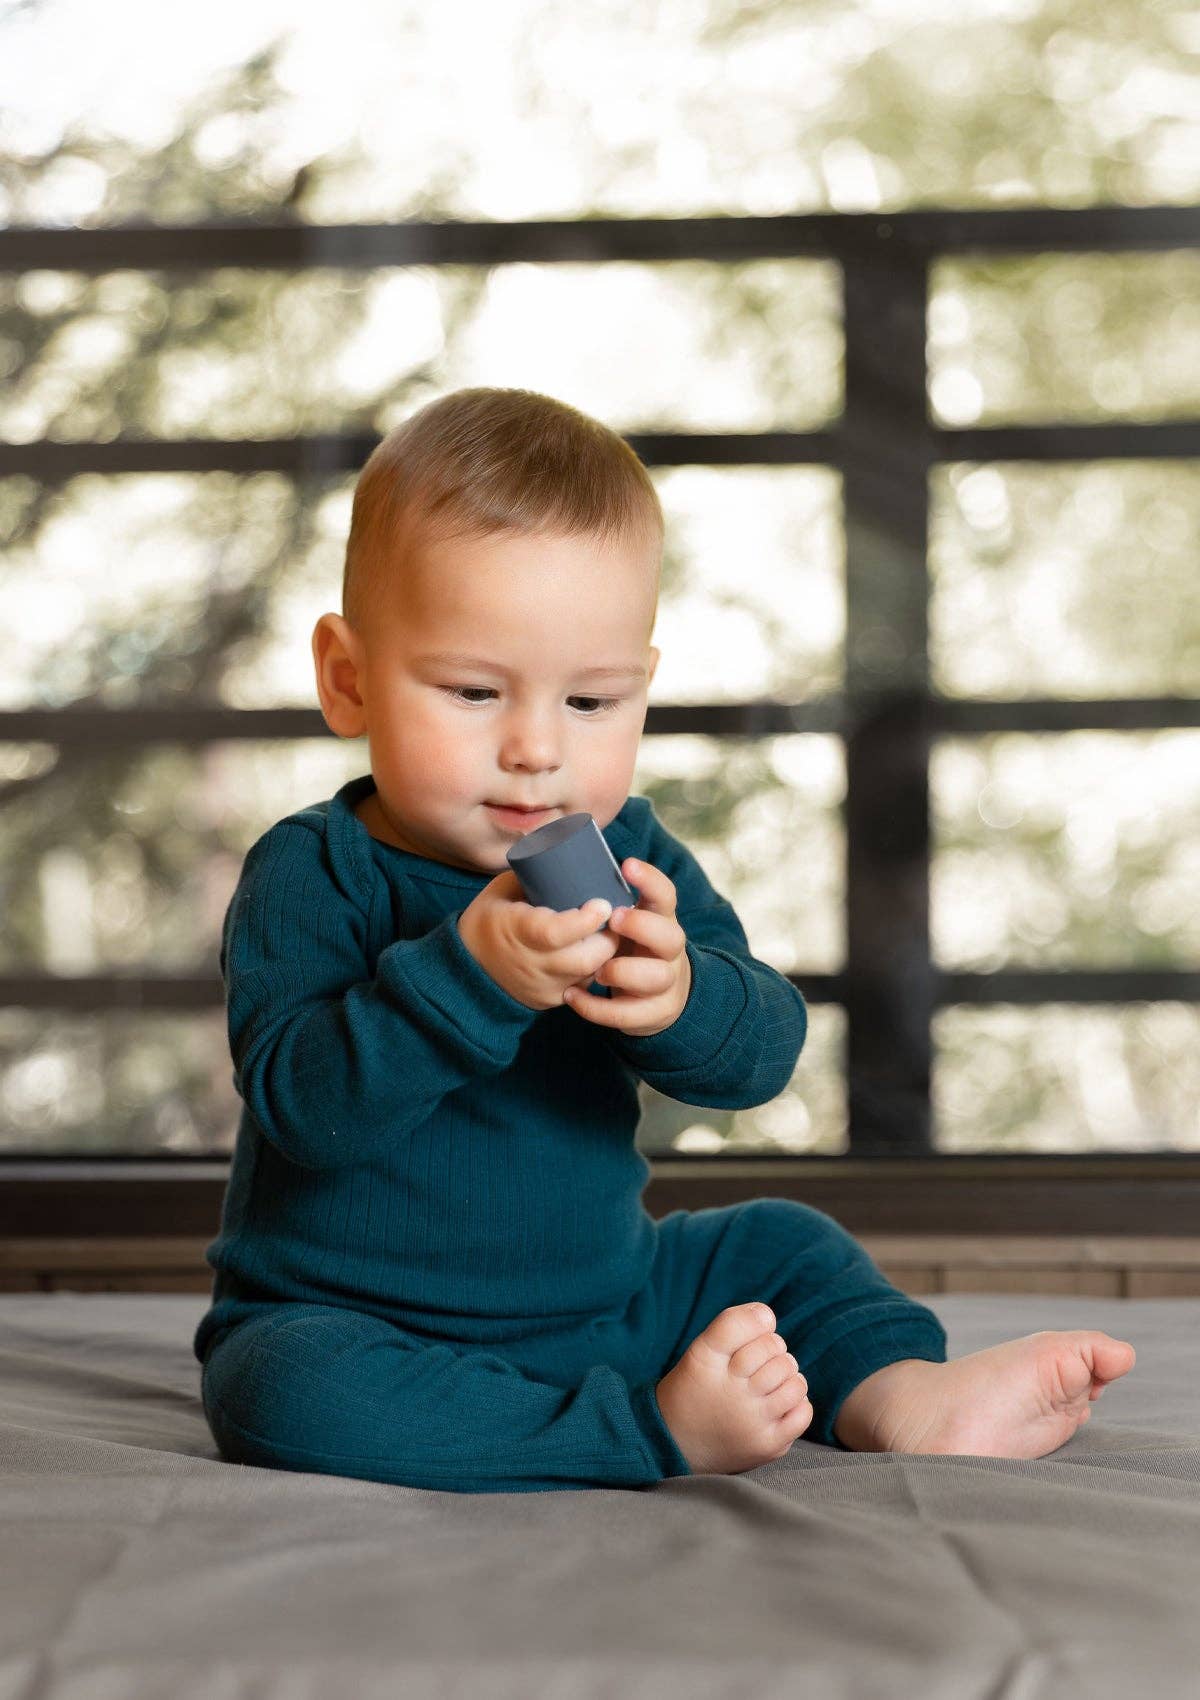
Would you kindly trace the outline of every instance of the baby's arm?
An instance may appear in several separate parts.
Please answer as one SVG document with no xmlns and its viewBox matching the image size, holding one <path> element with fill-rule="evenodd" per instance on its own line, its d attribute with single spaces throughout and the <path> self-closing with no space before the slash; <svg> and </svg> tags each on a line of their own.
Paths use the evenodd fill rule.
<svg viewBox="0 0 1200 1700">
<path fill-rule="evenodd" d="M 366 907 L 348 894 L 324 862 L 322 837 L 303 823 L 283 820 L 252 847 L 225 919 L 221 959 L 226 988 L 229 1039 L 238 1091 L 266 1137 L 288 1158 L 306 1168 L 331 1168 L 371 1158 L 424 1121 L 444 1096 L 472 1079 L 500 1072 L 513 1061 L 522 1036 L 538 1013 L 515 1000 L 489 976 L 466 948 L 452 913 L 420 938 L 399 940 L 380 951 L 372 978 L 365 947 Z"/>
</svg>

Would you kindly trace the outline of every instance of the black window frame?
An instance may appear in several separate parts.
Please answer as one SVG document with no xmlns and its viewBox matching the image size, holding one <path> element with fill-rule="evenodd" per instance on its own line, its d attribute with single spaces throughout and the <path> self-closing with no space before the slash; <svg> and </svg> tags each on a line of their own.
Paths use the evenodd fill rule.
<svg viewBox="0 0 1200 1700">
<path fill-rule="evenodd" d="M 840 1004 L 847 1016 L 848 1154 L 838 1158 L 654 1155 L 647 1203 L 656 1212 L 771 1192 L 815 1202 L 858 1231 L 1195 1233 L 1200 1222 L 1200 1153 L 944 1156 L 931 1148 L 932 1018 L 944 1005 L 1200 1001 L 1200 972 L 1135 968 L 945 972 L 931 962 L 929 936 L 929 755 L 934 736 L 1091 729 L 1152 730 L 1200 726 L 1200 703 L 1195 698 L 962 700 L 931 691 L 928 668 L 928 473 L 944 462 L 1200 459 L 1200 420 L 939 428 L 928 419 L 926 325 L 931 265 L 950 256 L 1200 249 L 1200 207 L 1095 206 L 670 218 L 317 226 L 249 219 L 175 226 L 132 223 L 93 229 L 10 228 L 0 232 L 0 270 L 200 272 L 224 266 L 278 270 L 455 265 L 821 258 L 838 263 L 844 285 L 845 391 L 843 414 L 818 431 L 624 433 L 648 466 L 824 465 L 842 474 L 846 547 L 846 647 L 843 691 L 814 701 L 650 706 L 645 733 L 751 738 L 813 731 L 841 737 L 846 753 L 847 960 L 840 973 L 793 973 L 808 1002 Z M 0 1233 L 207 1233 L 215 1221 L 228 1160 L 114 1154 L 98 1158 L 1 1156 Z M 0 444 L 0 473 L 60 483 L 83 472 L 278 471 L 308 480 L 341 477 L 360 468 L 378 436 L 329 433 L 267 440 L 180 439 Z M 318 709 L 139 708 L 0 711 L 0 738 L 68 747 L 330 736 Z M 199 971 L 186 975 L 0 975 L 0 1004 L 27 1008 L 205 1010 L 223 1001 L 219 977 Z M 901 660 L 883 674 L 871 649 L 881 547 L 897 566 L 888 611 Z"/>
</svg>

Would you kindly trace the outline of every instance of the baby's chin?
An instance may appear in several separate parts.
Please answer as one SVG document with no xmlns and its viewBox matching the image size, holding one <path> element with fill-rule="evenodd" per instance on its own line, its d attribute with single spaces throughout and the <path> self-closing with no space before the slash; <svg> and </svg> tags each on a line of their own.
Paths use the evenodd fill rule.
<svg viewBox="0 0 1200 1700">
<path fill-rule="evenodd" d="M 445 848 L 429 852 L 434 859 L 463 871 L 481 875 L 487 874 L 493 876 L 507 870 L 509 866 L 505 854 L 506 846 L 502 845 L 497 851 L 468 849 L 464 847 Z"/>
<path fill-rule="evenodd" d="M 501 839 L 495 847 L 461 848 L 455 851 L 452 858 L 455 865 L 466 871 L 482 875 L 494 876 L 509 870 L 506 852 L 517 839 Z"/>
</svg>

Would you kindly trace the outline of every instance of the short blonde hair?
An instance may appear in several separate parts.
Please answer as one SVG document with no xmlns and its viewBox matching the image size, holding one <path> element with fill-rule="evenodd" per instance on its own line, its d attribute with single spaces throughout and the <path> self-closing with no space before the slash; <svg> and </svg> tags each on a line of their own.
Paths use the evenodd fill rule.
<svg viewBox="0 0 1200 1700">
<path fill-rule="evenodd" d="M 478 387 L 458 389 L 422 407 L 380 441 L 362 469 L 355 488 L 343 578 L 343 615 L 356 627 L 377 599 L 401 538 L 557 531 L 566 534 L 593 534 L 607 540 L 644 539 L 660 552 L 665 524 L 657 493 L 642 460 L 617 432 L 562 401 L 526 389 Z"/>
</svg>

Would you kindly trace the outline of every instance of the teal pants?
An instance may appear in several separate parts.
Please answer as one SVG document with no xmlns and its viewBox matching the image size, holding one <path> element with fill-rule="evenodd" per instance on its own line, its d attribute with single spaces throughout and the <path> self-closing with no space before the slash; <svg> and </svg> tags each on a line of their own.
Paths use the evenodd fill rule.
<svg viewBox="0 0 1200 1700">
<path fill-rule="evenodd" d="M 931 1310 L 896 1290 L 853 1238 L 828 1215 L 797 1202 L 770 1197 L 714 1209 L 674 1212 L 661 1219 L 651 1277 L 619 1311 L 588 1318 L 531 1320 L 485 1346 L 456 1338 L 449 1324 L 436 1335 L 408 1330 L 383 1317 L 338 1304 L 252 1303 L 210 1343 L 201 1375 L 205 1414 L 220 1452 L 228 1461 L 458 1492 L 500 1492 L 644 1486 L 691 1471 L 658 1410 L 655 1387 L 696 1337 L 725 1307 L 757 1300 L 768 1304 L 809 1388 L 815 1416 L 803 1438 L 837 1446 L 833 1425 L 842 1401 L 865 1376 L 903 1357 L 945 1361 L 945 1332 Z"/>
</svg>

